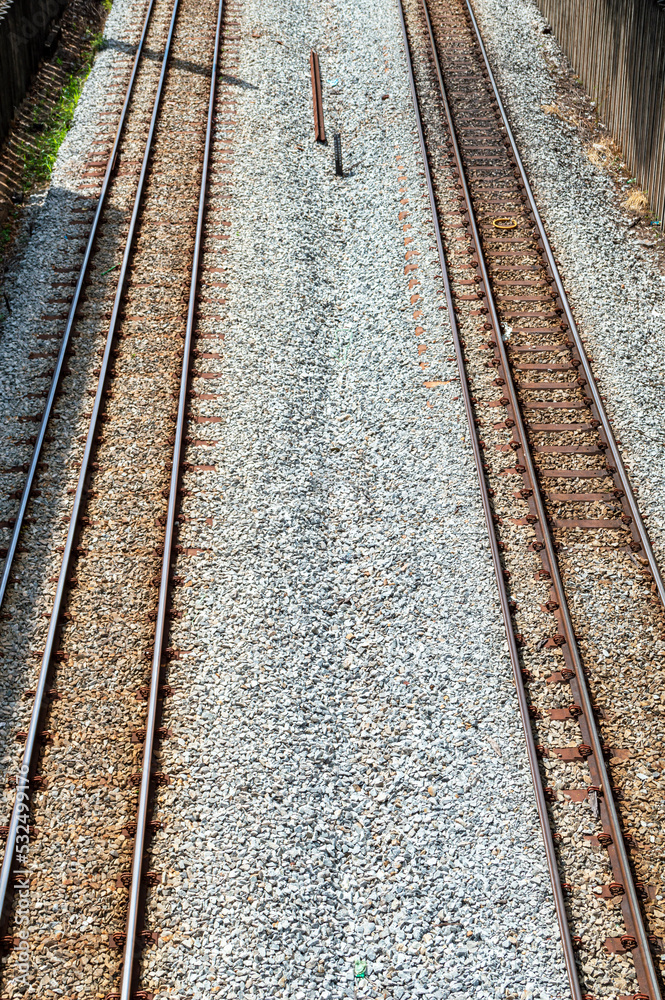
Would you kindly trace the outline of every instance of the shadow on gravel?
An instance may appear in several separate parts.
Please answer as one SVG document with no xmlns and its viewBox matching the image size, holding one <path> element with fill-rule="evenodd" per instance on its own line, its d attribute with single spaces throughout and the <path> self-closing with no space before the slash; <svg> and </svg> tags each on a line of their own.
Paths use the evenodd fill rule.
<svg viewBox="0 0 665 1000">
<path fill-rule="evenodd" d="M 227 74 L 222 74 L 220 77 L 221 80 L 230 85 L 239 86 L 244 89 L 251 90 L 258 90 L 259 87 L 239 78 L 234 77 Z"/>
<path fill-rule="evenodd" d="M 34 686 L 44 646 L 60 562 L 58 547 L 64 544 L 73 498 L 69 490 L 76 484 L 83 443 L 80 439 L 89 430 L 86 415 L 92 408 L 91 388 L 96 387 L 100 345 L 105 341 L 116 282 L 115 266 L 121 259 L 128 222 L 128 214 L 106 206 L 80 304 L 40 458 L 3 608 L 11 617 L 0 619 L 0 711 L 7 724 L 0 732 L 0 753 L 6 773 L 12 772 L 22 749 L 14 734 L 26 724 L 30 703 L 23 698 L 26 689 Z M 96 207 L 97 199 L 85 198 L 68 189 L 52 188 L 16 268 L 25 286 L 27 276 L 33 293 L 23 296 L 4 324 L 0 341 L 0 384 L 5 393 L 0 418 L 0 429 L 5 431 L 0 442 L 0 517 L 15 520 L 25 483 L 25 471 L 13 471 L 29 464 L 62 339 L 89 232 Z M 2 528 L 0 548 L 6 548 L 11 529 Z M 65 239 L 72 232 L 74 221 L 85 236 Z"/>
<path fill-rule="evenodd" d="M 186 60 L 175 58 L 169 60 L 169 69 L 174 68 L 182 69 L 206 77 L 210 76 L 210 65 L 206 66 Z M 136 51 L 136 46 L 111 38 L 106 41 L 105 47 L 127 54 L 134 56 Z M 163 58 L 163 51 L 158 51 L 147 48 L 143 48 L 143 56 L 147 59 L 152 61 L 161 63 Z"/>
</svg>

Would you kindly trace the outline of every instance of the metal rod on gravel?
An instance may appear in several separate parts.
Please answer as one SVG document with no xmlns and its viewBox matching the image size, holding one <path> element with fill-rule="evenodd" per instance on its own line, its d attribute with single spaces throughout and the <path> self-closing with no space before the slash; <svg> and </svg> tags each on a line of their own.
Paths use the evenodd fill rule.
<svg viewBox="0 0 665 1000">
<path fill-rule="evenodd" d="M 63 368 L 77 309 L 90 260 L 93 246 L 119 146 L 136 75 L 155 1 L 150 0 L 134 61 L 113 145 L 109 156 L 96 210 L 71 304 L 63 337 L 29 468 L 19 508 L 4 564 L 2 576 L 0 580 L 0 609 L 4 599 L 21 529 L 23 524 L 35 475 Z"/>
<path fill-rule="evenodd" d="M 314 122 L 315 140 L 324 143 L 326 138 L 323 113 L 322 94 L 322 89 L 318 54 L 311 50 L 310 55 L 310 65 L 312 89 Z"/>
<path fill-rule="evenodd" d="M 134 975 L 136 940 L 140 911 L 143 857 L 148 819 L 152 758 L 157 719 L 162 650 L 166 629 L 167 604 L 181 455 L 186 417 L 187 393 L 197 294 L 198 276 L 202 244 L 208 172 L 212 135 L 223 8 L 223 0 L 219 0 L 210 89 L 206 136 L 201 179 L 197 222 L 183 358 L 165 534 L 147 716 L 133 858 L 120 996 L 122 1000 L 131 1000 Z"/>
<path fill-rule="evenodd" d="M 179 0 L 175 0 L 144 155 L 118 283 L 98 383 L 66 540 L 36 691 L 20 772 L 21 795 L 15 798 L 0 874 L 0 917 L 4 914 L 7 893 L 15 851 L 18 824 L 24 805 L 25 787 L 24 776 L 31 773 L 34 765 L 39 723 L 52 653 L 59 623 L 60 612 L 64 599 L 77 528 L 78 517 L 82 503 L 86 479 L 94 447 L 94 441 L 112 344 L 118 319 L 120 306 L 147 170 L 175 24 Z"/>
<path fill-rule="evenodd" d="M 335 167 L 336 175 L 339 177 L 343 177 L 342 153 L 341 144 L 341 135 L 337 132 L 334 136 L 334 145 Z"/>
</svg>

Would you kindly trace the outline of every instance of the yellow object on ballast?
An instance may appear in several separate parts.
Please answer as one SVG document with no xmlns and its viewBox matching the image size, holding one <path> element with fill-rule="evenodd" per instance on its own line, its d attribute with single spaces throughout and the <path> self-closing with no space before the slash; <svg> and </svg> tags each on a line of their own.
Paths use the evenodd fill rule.
<svg viewBox="0 0 665 1000">
<path fill-rule="evenodd" d="M 516 228 L 518 224 L 516 220 L 512 218 L 506 217 L 501 217 L 492 220 L 492 224 L 495 228 L 500 229 L 512 229 Z"/>
</svg>

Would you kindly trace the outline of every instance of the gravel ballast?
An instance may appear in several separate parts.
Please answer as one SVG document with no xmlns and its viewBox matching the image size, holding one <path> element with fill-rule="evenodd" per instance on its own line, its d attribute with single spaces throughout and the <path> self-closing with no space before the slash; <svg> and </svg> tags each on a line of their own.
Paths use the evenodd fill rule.
<svg viewBox="0 0 665 1000">
<path fill-rule="evenodd" d="M 473 6 L 510 120 L 588 353 L 627 466 L 662 569 L 665 559 L 665 467 L 663 447 L 664 412 L 662 387 L 665 374 L 665 274 L 662 252 L 649 246 L 655 239 L 642 228 L 626 229 L 634 217 L 622 209 L 621 200 L 627 193 L 589 160 L 587 143 L 575 126 L 546 110 L 556 104 L 559 87 L 571 87 L 569 67 L 553 34 L 542 34 L 546 24 L 534 0 L 473 1 Z"/>
<path fill-rule="evenodd" d="M 205 260 L 199 339 L 180 531 L 172 647 L 163 724 L 171 731 L 159 750 L 159 766 L 172 782 L 157 793 L 156 818 L 166 823 L 153 841 L 151 865 L 163 878 L 149 893 L 147 925 L 160 939 L 145 950 L 140 985 L 160 997 L 316 997 L 567 998 L 568 991 L 478 490 L 440 288 L 396 5 L 260 5 L 253 1 L 229 6 Z M 491 6 L 477 0 L 476 7 L 582 330 L 633 472 L 658 550 L 663 547 L 657 372 L 665 371 L 660 272 L 648 249 L 628 243 L 609 181 L 590 164 L 574 134 L 538 109 L 555 95 L 543 52 L 557 54 L 533 3 Z M 24 334 L 38 324 L 54 291 L 47 271 L 67 250 L 63 235 L 76 180 L 115 73 L 127 70 L 126 40 L 136 37 L 140 17 L 117 0 L 106 29 L 113 44 L 97 58 L 44 204 L 36 204 L 32 237 L 9 279 L 12 312 L 0 344 L 13 385 L 35 371 Z M 309 70 L 310 48 L 320 53 L 328 145 L 314 145 Z M 341 131 L 345 178 L 334 178 L 332 134 Z M 6 705 L 7 734 L 23 723 L 26 703 Z M 43 601 L 31 593 L 32 629 L 43 630 Z M 33 411 L 11 393 L 5 418 Z M 49 990 L 64 985 L 53 961 Z M 6 465 L 24 460 L 11 443 Z"/>
<path fill-rule="evenodd" d="M 396 9 L 392 4 L 312 11 L 298 4 L 266 7 L 233 7 L 238 62 L 223 69 L 224 155 L 235 163 L 226 185 L 213 183 L 212 209 L 225 217 L 227 241 L 208 250 L 203 268 L 221 269 L 227 303 L 216 323 L 202 310 L 205 328 L 225 333 L 223 357 L 200 364 L 215 380 L 196 382 L 193 419 L 213 418 L 205 453 L 193 445 L 187 462 L 215 464 L 214 470 L 185 474 L 175 607 L 183 616 L 173 624 L 164 724 L 173 734 L 160 748 L 159 765 L 172 782 L 158 793 L 156 818 L 169 824 L 155 835 L 150 865 L 164 880 L 150 891 L 147 923 L 161 938 L 145 955 L 141 986 L 159 996 L 239 996 L 565 997 L 568 993 L 479 497 L 446 321 L 437 307 L 437 272 Z M 331 146 L 314 145 L 308 58 L 311 47 L 320 53 L 327 134 L 340 130 L 347 177 L 335 179 Z M 429 340 L 424 358 L 416 347 L 423 327 Z"/>
</svg>

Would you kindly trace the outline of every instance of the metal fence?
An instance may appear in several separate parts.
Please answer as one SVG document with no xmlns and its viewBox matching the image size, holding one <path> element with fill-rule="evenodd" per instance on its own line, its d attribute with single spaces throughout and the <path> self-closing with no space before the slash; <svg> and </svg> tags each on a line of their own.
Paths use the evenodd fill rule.
<svg viewBox="0 0 665 1000">
<path fill-rule="evenodd" d="M 65 0 L 0 0 L 0 142 L 6 136 L 16 109 L 25 95 L 26 91 L 44 53 L 44 46 L 53 20 L 62 12 Z"/>
<path fill-rule="evenodd" d="M 536 0 L 539 6 L 580 79 L 597 104 L 602 118 L 621 147 L 628 167 L 648 196 L 653 210 L 661 221 L 665 212 L 665 9 L 655 0 Z"/>
</svg>

